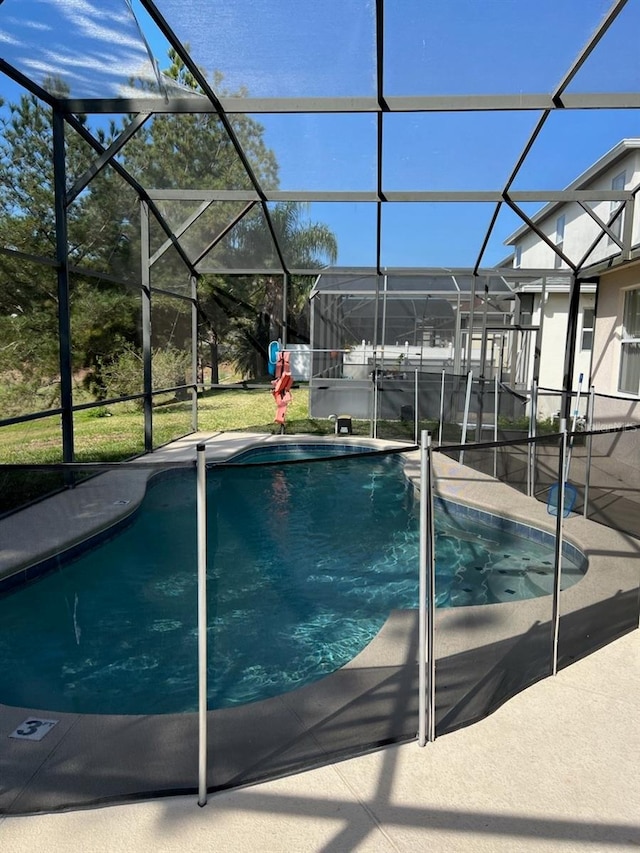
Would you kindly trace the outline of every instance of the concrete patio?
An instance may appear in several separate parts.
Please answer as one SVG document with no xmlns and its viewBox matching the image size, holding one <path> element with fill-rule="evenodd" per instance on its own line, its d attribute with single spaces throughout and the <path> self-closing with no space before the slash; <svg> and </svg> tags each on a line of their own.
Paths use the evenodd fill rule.
<svg viewBox="0 0 640 853">
<path fill-rule="evenodd" d="M 244 789 L 212 796 L 206 806 L 200 809 L 192 796 L 61 814 L 0 818 L 0 849 L 6 853 L 199 853 L 204 850 L 262 853 L 413 853 L 430 850 L 440 853 L 614 853 L 640 846 L 640 729 L 638 725 L 640 670 L 640 632 L 635 631 L 516 696 L 484 721 L 444 736 L 421 750 L 414 742 Z"/>
</svg>

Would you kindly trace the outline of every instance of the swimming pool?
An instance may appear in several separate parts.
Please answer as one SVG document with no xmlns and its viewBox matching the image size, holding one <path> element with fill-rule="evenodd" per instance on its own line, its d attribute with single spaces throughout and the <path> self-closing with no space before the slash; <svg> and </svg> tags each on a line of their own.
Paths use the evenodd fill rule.
<svg viewBox="0 0 640 853">
<path fill-rule="evenodd" d="M 318 679 L 346 664 L 376 636 L 392 609 L 417 608 L 418 522 L 412 493 L 398 456 L 371 455 L 307 463 L 223 467 L 208 471 L 209 708 L 229 707 L 277 695 Z M 27 586 L 11 590 L 0 599 L 0 700 L 7 704 L 60 711 L 120 714 L 186 712 L 197 708 L 196 548 L 194 472 L 181 470 L 153 479 L 143 502 L 126 527 Z M 532 542 L 448 510 L 437 518 L 436 589 L 438 606 L 493 603 L 549 593 L 552 584 L 553 546 Z M 582 577 L 582 568 L 565 558 L 563 574 L 565 587 Z"/>
</svg>

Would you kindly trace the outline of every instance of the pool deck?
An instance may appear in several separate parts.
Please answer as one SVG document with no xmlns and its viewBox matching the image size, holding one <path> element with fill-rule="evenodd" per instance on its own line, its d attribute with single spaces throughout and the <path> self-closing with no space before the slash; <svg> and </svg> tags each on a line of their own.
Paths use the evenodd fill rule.
<svg viewBox="0 0 640 853">
<path fill-rule="evenodd" d="M 422 750 L 413 742 L 242 789 L 211 795 L 207 807 L 199 808 L 194 797 L 180 797 L 59 814 L 0 818 L 0 849 L 3 853 L 149 851 L 187 853 L 211 849 L 244 853 L 386 851 L 461 851 L 595 851 L 637 850 L 640 845 L 640 711 L 640 633 L 637 629 L 515 696 L 486 719 L 436 739 Z M 437 489 L 443 496 L 460 497 L 489 511 L 503 508 L 508 495 L 509 516 L 551 528 L 545 507 L 457 464 L 436 456 Z M 577 517 L 566 523 L 566 537 L 589 547 L 591 560 L 602 560 L 601 580 L 613 560 L 632 586 L 638 584 L 638 541 Z M 96 496 L 93 520 L 85 502 L 84 524 L 103 526 L 105 513 L 122 513 L 116 494 Z M 43 552 L 32 527 L 31 536 L 15 542 L 14 560 L 22 565 Z M 153 456 L 157 459 L 193 459 L 195 443 L 206 435 L 178 442 Z M 247 435 L 211 436 L 210 454 L 246 447 Z M 28 786 L 28 767 L 22 782 L 0 765 L 0 799 L 18 784 Z M 0 706 L 0 738 L 14 729 L 16 710 Z M 565 600 L 566 607 L 579 610 L 589 572 Z"/>
</svg>

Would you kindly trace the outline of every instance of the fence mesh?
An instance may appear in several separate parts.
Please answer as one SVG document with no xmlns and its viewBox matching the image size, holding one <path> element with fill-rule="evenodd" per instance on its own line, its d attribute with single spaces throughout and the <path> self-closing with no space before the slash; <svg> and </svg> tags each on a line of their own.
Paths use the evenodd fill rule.
<svg viewBox="0 0 640 853">
<path fill-rule="evenodd" d="M 174 464 L 155 460 L 106 465 L 3 466 L 7 514 L 0 520 L 3 548 L 0 569 L 0 717 L 3 770 L 0 813 L 20 814 L 198 791 L 198 716 L 196 480 L 193 460 Z M 208 789 L 221 790 L 294 772 L 416 737 L 418 726 L 418 579 L 419 549 L 417 477 L 420 451 L 373 453 L 313 461 L 239 460 L 240 464 L 208 463 L 207 479 Z M 515 693 L 552 672 L 558 519 L 548 498 L 561 470 L 558 434 L 508 443 L 442 446 L 434 455 L 436 494 L 435 728 L 438 736 L 486 716 Z M 562 667 L 638 625 L 639 485 L 638 429 L 573 435 L 567 493 L 577 492 L 563 525 L 557 653 Z"/>
<path fill-rule="evenodd" d="M 16 480 L 14 512 L 0 520 L 2 551 L 0 602 L 0 680 L 3 781 L 0 808 L 3 813 L 32 813 L 194 789 L 193 769 L 197 764 L 197 725 L 193 714 L 175 713 L 197 707 L 195 520 L 185 493 L 178 485 L 182 477 L 193 479 L 193 463 L 186 466 L 145 464 L 113 466 L 57 466 L 49 473 L 59 476 L 63 488 L 26 506 Z M 22 472 L 34 480 L 43 469 Z M 164 575 L 158 564 L 158 555 L 163 554 Z"/>
<path fill-rule="evenodd" d="M 4 791 L 0 795 L 0 811 L 27 813 L 198 790 L 198 714 L 196 483 L 193 463 L 172 466 L 149 462 L 106 466 L 56 466 L 62 488 L 27 507 L 16 495 L 12 513 L 0 520 L 3 540 L 14 544 L 3 553 L 1 611 L 0 724 L 7 733 L 36 727 L 46 735 L 37 743 L 9 736 L 2 745 Z M 415 737 L 417 726 L 417 522 L 412 494 L 398 455 L 373 454 L 311 462 L 220 465 L 212 463 L 207 473 L 208 724 L 208 787 L 218 789 L 244 784 Z M 369 533 L 353 537 L 353 518 Z"/>
<path fill-rule="evenodd" d="M 559 666 L 564 666 L 638 626 L 640 535 L 640 424 L 619 429 L 583 434 L 572 452 L 568 469 L 568 483 L 577 493 L 575 515 L 567 520 L 567 529 L 580 534 L 587 524 L 599 530 L 597 540 L 588 555 L 590 561 L 604 561 L 607 570 L 585 576 L 586 583 L 580 584 L 572 596 L 562 596 L 559 638 Z"/>
</svg>

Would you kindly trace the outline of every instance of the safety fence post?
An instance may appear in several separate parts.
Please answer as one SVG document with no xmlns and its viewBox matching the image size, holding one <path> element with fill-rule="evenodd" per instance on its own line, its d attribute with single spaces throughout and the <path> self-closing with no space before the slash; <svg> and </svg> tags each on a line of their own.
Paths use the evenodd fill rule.
<svg viewBox="0 0 640 853">
<path fill-rule="evenodd" d="M 532 382 L 529 421 L 529 428 L 528 432 L 529 438 L 536 438 L 537 434 L 537 415 L 538 393 L 538 385 L 535 379 Z M 535 492 L 536 449 L 536 442 L 534 441 L 529 443 L 528 450 L 528 476 L 527 493 L 529 497 L 534 496 Z"/>
<path fill-rule="evenodd" d="M 595 386 L 590 387 L 587 411 L 587 416 L 586 429 L 588 433 L 587 438 L 587 455 L 585 472 L 584 491 L 583 514 L 584 519 L 588 517 L 589 486 L 590 482 L 590 475 L 592 460 L 592 448 L 593 438 L 592 433 L 594 421 L 595 397 Z"/>
<path fill-rule="evenodd" d="M 198 444 L 197 449 L 197 549 L 198 617 L 198 684 L 199 692 L 198 713 L 199 717 L 198 732 L 199 741 L 198 745 L 199 763 L 198 805 L 202 807 L 207 803 L 207 511 L 206 488 L 206 453 L 204 444 Z"/>
<path fill-rule="evenodd" d="M 435 541 L 431 434 L 427 431 L 421 432 L 420 515 L 419 605 L 419 674 L 419 717 L 418 742 L 421 747 L 435 739 L 435 641 L 434 629 L 435 611 Z"/>
<path fill-rule="evenodd" d="M 464 410 L 463 419 L 461 443 L 462 445 L 466 444 L 469 414 L 470 402 L 473 378 L 473 372 L 469 370 L 467 377 L 467 381 Z M 459 451 L 459 463 L 463 465 L 464 457 L 464 450 Z"/>
<path fill-rule="evenodd" d="M 558 470 L 558 477 L 557 510 L 555 540 L 554 573 L 553 608 L 552 613 L 553 632 L 552 649 L 552 669 L 553 675 L 557 674 L 559 632 L 560 606 L 563 542 L 563 526 L 565 495 L 565 484 L 567 453 L 567 420 L 563 418 L 560 423 L 560 431 L 561 435 Z"/>
</svg>

